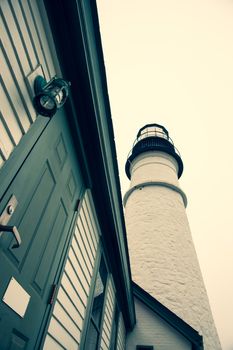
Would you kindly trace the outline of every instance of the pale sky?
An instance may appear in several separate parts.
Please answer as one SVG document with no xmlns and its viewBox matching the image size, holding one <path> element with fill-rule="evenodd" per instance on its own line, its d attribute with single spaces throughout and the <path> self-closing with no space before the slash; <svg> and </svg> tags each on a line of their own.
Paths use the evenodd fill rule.
<svg viewBox="0 0 233 350">
<path fill-rule="evenodd" d="M 180 183 L 188 198 L 187 212 L 195 245 L 219 336 L 224 350 L 233 350 L 233 173 L 233 1 L 227 0 L 107 0 L 98 0 L 99 14 L 109 93 L 117 150 L 122 191 L 124 195 L 130 184 L 124 172 L 125 162 L 138 130 L 147 123 L 158 123 L 165 126 L 181 154 L 184 164 L 184 171 Z"/>
</svg>

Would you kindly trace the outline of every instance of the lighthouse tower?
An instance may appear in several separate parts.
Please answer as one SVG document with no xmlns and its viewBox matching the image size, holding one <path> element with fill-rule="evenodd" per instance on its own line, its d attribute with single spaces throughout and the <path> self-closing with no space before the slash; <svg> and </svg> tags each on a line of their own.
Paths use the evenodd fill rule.
<svg viewBox="0 0 233 350">
<path fill-rule="evenodd" d="M 180 187 L 178 181 L 183 171 L 183 162 L 169 135 L 168 131 L 162 126 L 158 124 L 148 124 L 139 130 L 135 143 L 126 163 L 126 174 L 131 181 L 130 186 L 124 197 L 125 215 L 133 280 L 140 286 L 195 329 L 203 336 L 205 350 L 220 350 L 221 346 L 219 340 L 212 316 L 207 295 L 200 270 L 185 210 L 187 203 L 186 195 Z"/>
</svg>

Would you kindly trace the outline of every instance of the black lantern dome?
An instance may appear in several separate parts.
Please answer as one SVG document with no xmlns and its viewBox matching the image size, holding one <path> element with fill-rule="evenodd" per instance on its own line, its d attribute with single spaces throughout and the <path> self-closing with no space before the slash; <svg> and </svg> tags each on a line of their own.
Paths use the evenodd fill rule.
<svg viewBox="0 0 233 350">
<path fill-rule="evenodd" d="M 150 151 L 159 151 L 167 153 L 173 157 L 174 157 L 178 164 L 178 178 L 180 178 L 182 174 L 183 170 L 183 164 L 182 160 L 178 151 L 174 146 L 173 142 L 169 136 L 168 130 L 161 125 L 155 123 L 153 124 L 148 124 L 141 128 L 138 133 L 132 149 L 128 156 L 127 161 L 125 167 L 126 174 L 129 179 L 131 179 L 130 166 L 132 162 L 139 154 Z"/>
</svg>

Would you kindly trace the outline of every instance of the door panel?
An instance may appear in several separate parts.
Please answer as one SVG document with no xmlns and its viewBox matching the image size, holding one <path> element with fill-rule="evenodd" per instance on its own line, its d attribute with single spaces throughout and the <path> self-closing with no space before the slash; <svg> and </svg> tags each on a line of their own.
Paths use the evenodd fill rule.
<svg viewBox="0 0 233 350">
<path fill-rule="evenodd" d="M 81 174 L 78 166 L 74 148 L 64 112 L 62 111 L 52 118 L 47 127 L 14 178 L 10 186 L 6 189 L 5 194 L 0 204 L 0 213 L 3 211 L 10 197 L 14 194 L 19 202 L 8 225 L 16 225 L 21 236 L 22 243 L 19 248 L 13 249 L 14 241 L 13 236 L 9 233 L 3 233 L 0 239 L 0 338 L 1 350 L 7 349 L 35 349 L 38 335 L 42 324 L 45 320 L 45 315 L 48 315 L 48 302 L 52 287 L 59 277 L 58 269 L 69 237 L 69 229 L 74 214 L 74 210 L 82 188 Z M 2 301 L 3 296 L 12 277 L 14 277 L 21 286 L 31 297 L 24 318 L 20 316 Z M 17 301 L 17 290 L 15 297 Z"/>
</svg>

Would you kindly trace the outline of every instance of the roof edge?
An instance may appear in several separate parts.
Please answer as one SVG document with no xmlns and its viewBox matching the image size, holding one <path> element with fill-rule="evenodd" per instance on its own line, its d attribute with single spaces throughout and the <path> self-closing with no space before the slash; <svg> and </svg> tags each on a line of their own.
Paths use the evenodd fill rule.
<svg viewBox="0 0 233 350">
<path fill-rule="evenodd" d="M 191 342 L 192 346 L 192 350 L 204 350 L 203 343 L 203 337 L 193 328 L 187 323 L 152 296 L 148 293 L 142 288 L 134 282 L 132 282 L 134 296 L 136 297 L 149 308 L 158 315 L 187 339 Z"/>
</svg>

